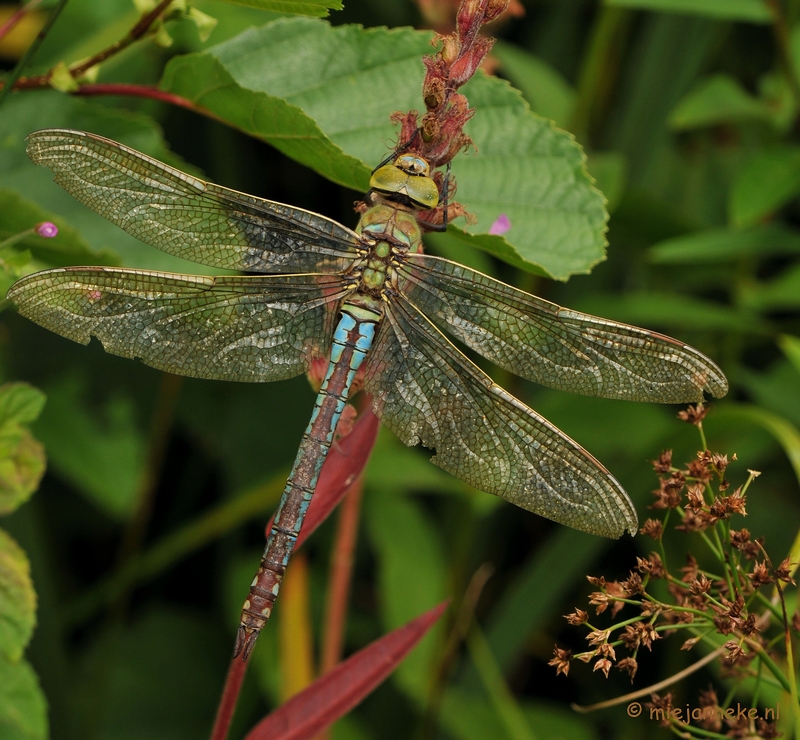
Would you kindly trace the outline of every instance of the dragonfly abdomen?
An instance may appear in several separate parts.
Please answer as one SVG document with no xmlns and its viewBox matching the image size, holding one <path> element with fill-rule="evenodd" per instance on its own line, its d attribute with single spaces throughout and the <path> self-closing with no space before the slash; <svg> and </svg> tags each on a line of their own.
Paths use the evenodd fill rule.
<svg viewBox="0 0 800 740">
<path fill-rule="evenodd" d="M 269 618 L 316 486 L 322 466 L 333 441 L 335 431 L 352 388 L 354 379 L 371 346 L 377 325 L 382 317 L 381 311 L 369 308 L 368 300 L 344 304 L 333 338 L 331 356 L 326 375 L 317 397 L 311 419 L 302 440 L 269 534 L 265 550 L 243 606 L 234 655 L 240 655 L 246 660 L 260 631 L 265 625 Z"/>
</svg>

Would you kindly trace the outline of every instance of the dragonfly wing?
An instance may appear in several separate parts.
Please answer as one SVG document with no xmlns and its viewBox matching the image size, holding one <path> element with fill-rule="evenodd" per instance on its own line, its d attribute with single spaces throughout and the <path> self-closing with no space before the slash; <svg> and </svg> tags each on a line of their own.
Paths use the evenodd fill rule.
<svg viewBox="0 0 800 740">
<path fill-rule="evenodd" d="M 431 462 L 475 487 L 497 495 L 525 509 L 583 531 L 615 538 L 637 529 L 636 511 L 622 487 L 593 456 L 538 414 L 502 389 L 465 357 L 413 306 L 400 300 L 389 307 L 366 366 L 365 389 L 372 394 L 376 415 L 407 445 L 421 444 L 437 451 Z"/>
<path fill-rule="evenodd" d="M 543 385 L 580 394 L 640 401 L 672 403 L 702 401 L 704 391 L 716 397 L 725 396 L 729 387 L 721 370 L 699 351 L 670 337 L 651 331 L 569 310 L 514 288 L 459 264 L 428 255 L 410 255 L 401 271 L 406 296 L 439 327 L 502 368 Z"/>
<path fill-rule="evenodd" d="M 150 366 L 176 374 L 202 378 L 257 382 L 285 379 L 303 373 L 313 358 L 327 356 L 343 287 L 338 277 L 323 275 L 208 277 L 96 267 L 52 269 L 29 275 L 12 286 L 7 297 L 19 306 L 20 313 L 54 332 L 85 345 L 95 335 L 109 353 L 140 359 Z"/>
<path fill-rule="evenodd" d="M 33 133 L 28 138 L 27 151 L 33 162 L 51 168 L 56 182 L 85 205 L 139 239 L 170 254 L 217 268 L 269 273 L 340 272 L 358 255 L 359 238 L 354 232 L 318 214 L 244 194 L 198 179 L 113 141 L 79 131 L 48 129 Z"/>
</svg>

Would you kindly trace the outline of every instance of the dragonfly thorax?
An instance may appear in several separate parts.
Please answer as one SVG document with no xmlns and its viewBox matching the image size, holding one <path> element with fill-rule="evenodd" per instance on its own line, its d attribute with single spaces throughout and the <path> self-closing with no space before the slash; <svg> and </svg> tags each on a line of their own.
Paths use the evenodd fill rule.
<svg viewBox="0 0 800 740">
<path fill-rule="evenodd" d="M 430 176 L 430 167 L 427 161 L 416 155 L 405 154 L 396 158 L 393 163 L 387 164 L 380 167 L 373 173 L 370 182 L 370 189 L 391 201 L 399 202 L 412 208 L 428 210 L 435 208 L 439 202 L 439 193 L 437 185 Z"/>
</svg>

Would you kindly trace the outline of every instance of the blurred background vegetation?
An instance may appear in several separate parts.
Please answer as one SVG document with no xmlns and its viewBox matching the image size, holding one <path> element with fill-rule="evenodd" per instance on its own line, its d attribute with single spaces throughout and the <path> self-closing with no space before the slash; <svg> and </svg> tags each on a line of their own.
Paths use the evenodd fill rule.
<svg viewBox="0 0 800 740">
<path fill-rule="evenodd" d="M 611 214 L 607 259 L 588 273 L 561 283 L 523 273 L 469 247 L 431 247 L 559 304 L 671 334 L 714 357 L 732 383 L 728 399 L 713 404 L 705 426 L 710 449 L 739 457 L 727 476 L 738 486 L 752 467 L 763 473 L 751 490 L 746 525 L 779 563 L 798 535 L 800 448 L 800 150 L 800 3 L 795 0 L 525 0 L 495 28 L 494 71 L 521 90 L 532 109 L 578 137 Z M 1 524 L 27 553 L 38 598 L 37 625 L 26 655 L 46 698 L 48 723 L 30 671 L 18 696 L 2 699 L 0 733 L 9 738 L 197 738 L 209 732 L 242 601 L 263 546 L 263 533 L 314 402 L 306 378 L 270 385 L 230 384 L 165 376 L 143 365 L 70 343 L 22 319 L 6 303 L 0 328 L 2 382 L 26 381 L 48 398 L 37 420 L 20 417 L 44 446 L 48 468 L 37 493 Z M 385 684 L 333 730 L 334 739 L 437 737 L 459 739 L 516 738 L 505 699 L 528 719 L 532 738 L 639 738 L 667 732 L 619 707 L 580 717 L 568 703 L 591 704 L 631 691 L 627 675 L 614 671 L 608 680 L 586 668 L 558 678 L 548 665 L 554 643 L 581 649 L 582 634 L 562 619 L 592 591 L 585 574 L 623 577 L 653 543 L 643 536 L 611 542 L 567 529 L 466 487 L 429 464 L 424 451 L 407 449 L 383 431 L 367 471 L 346 642 L 351 652 L 449 596 L 457 607 L 475 570 L 487 562 L 493 570 L 476 607 L 475 628 L 490 652 L 459 646 L 445 672 L 438 667 L 449 626 L 443 623 Z M 18 92 L 0 110 L 0 236 L 7 237 L 43 219 L 63 216 L 58 247 L 31 240 L 32 265 L 117 264 L 160 269 L 163 257 L 77 205 L 26 159 L 22 139 L 32 130 L 63 122 L 117 138 L 229 187 L 309 209 L 353 226 L 355 192 L 334 184 L 254 138 L 178 107 L 129 97 L 80 99 L 52 90 Z M 657 481 L 648 462 L 670 447 L 677 463 L 693 459 L 699 444 L 695 429 L 676 420 L 677 409 L 572 396 L 497 374 L 496 379 L 592 452 L 626 487 L 644 520 Z M 294 564 L 297 598 L 283 600 L 259 642 L 234 729 L 235 738 L 306 680 L 319 642 L 335 516 L 314 535 Z M 170 23 L 171 47 L 144 40 L 102 67 L 101 79 L 155 85 L 169 58 L 219 43 L 276 16 L 250 8 L 200 0 L 193 5 L 219 22 L 203 42 L 195 22 Z M 34 71 L 87 56 L 124 35 L 139 15 L 129 0 L 71 0 L 34 61 Z M 431 27 L 421 3 L 349 0 L 328 19 L 334 25 Z M 634 689 L 661 680 L 696 660 L 667 639 L 641 658 Z M 730 686 L 714 664 L 676 686 L 676 704 L 696 703 L 698 689 Z M 669 534 L 674 560 L 702 547 L 692 536 Z M 0 49 L 9 69 L 30 40 L 8 41 Z M 19 267 L 4 253 L 3 293 Z M 141 568 L 135 585 L 120 576 L 133 561 Z"/>
</svg>

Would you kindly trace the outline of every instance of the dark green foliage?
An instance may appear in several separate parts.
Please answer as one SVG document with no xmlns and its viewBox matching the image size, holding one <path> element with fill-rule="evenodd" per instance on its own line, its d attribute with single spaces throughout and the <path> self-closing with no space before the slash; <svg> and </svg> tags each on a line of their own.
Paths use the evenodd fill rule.
<svg viewBox="0 0 800 740">
<path fill-rule="evenodd" d="M 453 160 L 459 200 L 478 220 L 429 239 L 430 251 L 470 265 L 559 304 L 671 334 L 712 356 L 732 382 L 729 397 L 712 405 L 704 427 L 709 449 L 739 457 L 726 471 L 733 488 L 746 482 L 749 468 L 764 473 L 750 488 L 746 525 L 778 566 L 798 536 L 800 457 L 800 29 L 800 4 L 762 0 L 542 0 L 496 29 L 498 74 L 518 87 L 536 113 L 556 120 L 558 128 L 528 112 L 523 97 L 502 80 L 479 76 L 463 89 L 477 113 L 467 128 L 479 148 Z M 20 318 L 6 304 L 0 335 L 0 424 L 0 737 L 9 739 L 194 738 L 209 732 L 242 600 L 263 546 L 263 533 L 311 410 L 314 395 L 304 378 L 267 385 L 167 380 L 141 364 L 69 343 Z M 353 0 L 327 20 L 284 20 L 265 26 L 286 3 L 225 4 L 207 1 L 196 5 L 220 22 L 206 43 L 198 38 L 196 21 L 182 15 L 162 27 L 176 42 L 168 49 L 147 38 L 102 65 L 97 82 L 157 84 L 200 105 L 221 121 L 147 98 L 70 96 L 53 90 L 20 90 L 0 107 L 0 240 L 49 219 L 62 230 L 54 241 L 31 237 L 0 251 L 2 294 L 21 272 L 71 264 L 100 264 L 184 272 L 213 272 L 144 245 L 78 204 L 24 155 L 24 137 L 35 129 L 64 126 L 98 133 L 231 188 L 316 211 L 353 227 L 355 193 L 396 141 L 389 113 L 423 107 L 419 94 L 430 34 L 395 27 L 421 23 L 410 4 Z M 475 608 L 471 637 L 447 645 L 452 622 L 442 621 L 385 685 L 334 729 L 333 738 L 648 738 L 667 731 L 619 706 L 584 717 L 570 712 L 569 702 L 589 705 L 632 691 L 627 674 L 573 669 L 566 679 L 547 667 L 554 642 L 582 651 L 582 633 L 561 618 L 589 595 L 586 573 L 621 579 L 655 546 L 646 536 L 613 542 L 559 527 L 459 483 L 384 430 L 368 467 L 346 638 L 349 653 L 451 596 L 458 614 L 473 574 L 486 562 L 494 569 Z M 672 448 L 678 465 L 693 459 L 698 445 L 696 430 L 676 420 L 677 408 L 574 396 L 536 386 L 487 366 L 495 379 L 591 451 L 623 483 L 644 522 L 657 482 L 647 461 Z M 126 1 L 71 0 L 26 75 L 81 59 L 121 37 L 137 20 Z M 294 669 L 282 620 L 298 615 L 284 602 L 259 640 L 231 737 L 240 737 L 279 702 Z M 311 636 L 319 644 L 335 523 L 326 523 L 307 543 Z M 662 680 L 702 657 L 702 645 L 686 654 L 674 638 L 641 652 L 634 690 Z M 697 704 L 698 692 L 713 682 L 721 700 L 734 685 L 716 663 L 673 686 L 676 705 Z M 679 572 L 684 552 L 702 552 L 700 534 L 675 534 L 664 537 Z M 604 262 L 602 202 L 587 179 L 581 154 L 566 131 L 576 134 L 611 214 Z M 484 233 L 502 211 L 511 217 L 512 231 L 501 237 Z M 737 700 L 754 706 L 766 699 L 751 684 L 740 687 Z M 43 442 L 49 467 L 35 496 L 24 505 L 42 468 L 41 448 Z M 552 196 L 555 211 L 533 209 L 543 192 Z M 305 3 L 310 16 L 333 3 Z"/>
</svg>

